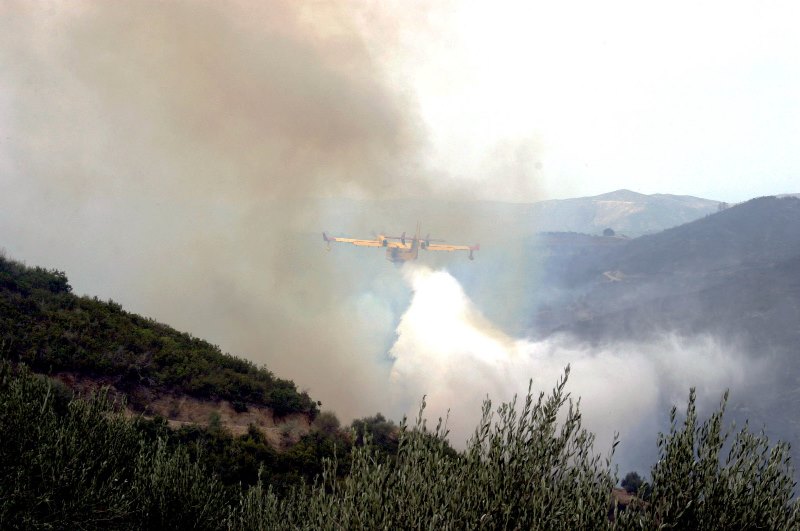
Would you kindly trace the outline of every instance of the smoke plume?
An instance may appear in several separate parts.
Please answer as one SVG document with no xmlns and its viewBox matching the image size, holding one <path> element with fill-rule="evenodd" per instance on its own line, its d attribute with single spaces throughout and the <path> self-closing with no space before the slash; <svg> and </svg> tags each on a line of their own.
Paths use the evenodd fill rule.
<svg viewBox="0 0 800 531">
<path fill-rule="evenodd" d="M 0 232 L 10 256 L 67 272 L 77 292 L 114 299 L 129 308 L 219 344 L 224 350 L 266 365 L 279 376 L 291 378 L 345 418 L 382 411 L 395 415 L 429 389 L 426 379 L 402 392 L 386 392 L 390 370 L 403 371 L 402 344 L 409 341 L 408 322 L 420 306 L 416 301 L 401 324 L 394 368 L 388 353 L 410 296 L 400 271 L 387 266 L 381 253 L 325 251 L 319 233 L 325 229 L 367 236 L 371 230 L 391 232 L 411 231 L 418 219 L 436 236 L 471 244 L 490 237 L 510 240 L 529 230 L 468 203 L 488 187 L 528 201 L 535 199 L 537 161 L 541 147 L 535 138 L 508 139 L 501 136 L 464 179 L 435 164 L 431 151 L 443 141 L 430 138 L 404 67 L 431 51 L 419 42 L 432 43 L 443 61 L 449 37 L 438 30 L 445 13 L 403 3 L 355 6 L 348 2 L 316 2 L 311 6 L 287 0 L 265 2 L 153 1 L 32 3 L 12 0 L 0 5 Z M 496 368 L 515 348 L 472 310 L 469 323 Z M 502 270 L 484 277 L 509 288 L 531 274 L 522 253 L 511 252 Z M 334 197 L 374 200 L 410 199 L 367 214 L 355 208 L 337 210 Z M 470 384 L 479 396 L 503 387 L 501 370 Z M 519 290 L 507 289 L 487 300 L 503 299 L 510 309 Z M 438 41 L 409 39 L 411 28 L 429 37 L 439 35 Z M 420 345 L 421 352 L 448 352 L 446 348 Z M 477 289 L 491 294 L 487 280 Z"/>
<path fill-rule="evenodd" d="M 296 2 L 108 2 L 5 2 L 0 8 L 0 115 L 5 133 L 0 144 L 0 220 L 5 247 L 14 257 L 67 271 L 77 291 L 115 299 L 130 308 L 220 344 L 223 349 L 265 364 L 280 376 L 293 379 L 345 416 L 360 412 L 368 396 L 380 396 L 381 349 L 364 341 L 366 329 L 392 330 L 392 322 L 374 323 L 381 310 L 362 296 L 365 274 L 325 254 L 319 233 L 348 227 L 322 227 L 320 198 L 339 196 L 378 198 L 406 193 L 425 194 L 431 185 L 418 175 L 425 137 L 411 93 L 379 63 L 358 27 L 359 19 L 346 3 L 323 2 L 307 8 Z M 350 214 L 357 229 L 374 228 L 356 212 Z"/>
<path fill-rule="evenodd" d="M 391 379 L 409 415 L 415 415 L 420 397 L 426 394 L 427 414 L 432 418 L 448 416 L 452 442 L 460 447 L 467 440 L 479 419 L 481 402 L 488 397 L 496 404 L 524 394 L 531 379 L 534 392 L 550 392 L 567 365 L 571 366 L 568 388 L 574 398 L 580 398 L 585 425 L 598 436 L 598 451 L 610 450 L 613 433 L 618 432 L 621 439 L 620 454 L 624 465 L 640 469 L 652 463 L 656 432 L 663 427 L 662 419 L 672 404 L 685 404 L 690 385 L 697 387 L 701 407 L 715 405 L 726 388 L 742 389 L 747 381 L 757 380 L 766 368 L 763 363 L 746 359 L 735 348 L 709 336 L 687 338 L 666 334 L 648 343 L 618 343 L 592 348 L 565 336 L 540 340 L 516 339 L 507 335 L 482 316 L 456 279 L 446 271 L 408 265 L 403 272 L 413 292 L 413 298 L 397 329 L 397 339 L 391 350 L 393 361 Z"/>
</svg>

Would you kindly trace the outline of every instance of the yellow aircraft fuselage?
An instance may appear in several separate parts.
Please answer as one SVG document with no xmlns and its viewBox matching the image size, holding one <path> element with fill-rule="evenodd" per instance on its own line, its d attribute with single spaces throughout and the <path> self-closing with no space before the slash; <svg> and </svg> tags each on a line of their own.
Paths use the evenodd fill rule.
<svg viewBox="0 0 800 531">
<path fill-rule="evenodd" d="M 419 248 L 419 242 L 415 237 L 411 243 L 411 244 L 405 247 L 387 247 L 386 252 L 386 259 L 394 263 L 401 264 L 405 262 L 415 260 L 418 258 Z"/>
</svg>

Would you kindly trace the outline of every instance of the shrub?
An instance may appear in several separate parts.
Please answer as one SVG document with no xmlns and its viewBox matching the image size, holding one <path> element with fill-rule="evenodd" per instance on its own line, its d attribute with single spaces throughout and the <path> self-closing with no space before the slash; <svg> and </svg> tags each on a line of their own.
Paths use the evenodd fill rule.
<svg viewBox="0 0 800 531">
<path fill-rule="evenodd" d="M 3 435 L 3 443 L 0 447 L 0 526 L 4 529 L 65 529 L 220 528 L 227 517 L 230 505 L 226 492 L 198 461 L 191 461 L 182 447 L 169 448 L 161 438 L 149 445 L 136 424 L 117 411 L 117 406 L 102 393 L 87 399 L 71 399 L 63 409 L 64 394 L 56 393 L 49 380 L 33 375 L 24 365 L 14 369 L 8 362 L 0 361 L 0 431 Z"/>
<path fill-rule="evenodd" d="M 441 418 L 434 431 L 429 431 L 423 418 L 424 400 L 414 428 L 409 430 L 404 420 L 400 427 L 397 459 L 386 461 L 377 459 L 378 451 L 370 442 L 353 450 L 350 474 L 343 479 L 336 478 L 336 460 L 328 461 L 320 479 L 309 493 L 297 488 L 283 500 L 268 491 L 252 489 L 233 518 L 244 528 L 311 529 L 388 529 L 565 528 L 596 528 L 609 525 L 606 513 L 614 480 L 608 469 L 609 463 L 592 454 L 593 436 L 581 428 L 581 419 L 577 406 L 570 402 L 565 420 L 559 425 L 555 416 L 570 399 L 564 391 L 565 376 L 547 399 L 541 394 L 536 402 L 529 393 L 520 409 L 515 401 L 498 407 L 495 419 L 488 400 L 484 405 L 483 416 L 465 452 L 454 453 L 445 440 L 447 429 Z"/>
<path fill-rule="evenodd" d="M 633 471 L 626 474 L 626 475 L 622 480 L 620 484 L 628 493 L 636 494 L 639 490 L 644 481 L 637 472 Z"/>
<path fill-rule="evenodd" d="M 397 454 L 388 460 L 366 431 L 361 446 L 338 445 L 347 440 L 318 430 L 302 437 L 299 443 L 281 454 L 271 449 L 255 426 L 238 439 L 226 431 L 190 427 L 172 432 L 164 420 L 127 419 L 103 393 L 86 400 L 56 392 L 47 379 L 32 375 L 27 368 L 0 361 L 0 524 L 1 528 L 134 529 L 190 528 L 209 529 L 623 529 L 797 529 L 799 522 L 787 445 L 770 446 L 764 434 L 754 434 L 745 426 L 731 442 L 721 426 L 727 395 L 719 410 L 702 423 L 697 420 L 694 391 L 690 392 L 685 421 L 679 423 L 673 407 L 670 432 L 659 437 L 660 459 L 651 472 L 652 482 L 639 488 L 652 491 L 648 502 L 634 500 L 625 512 L 609 510 L 615 477 L 610 470 L 610 460 L 593 453 L 594 436 L 582 428 L 579 407 L 564 390 L 569 370 L 548 397 L 527 395 L 521 404 L 514 400 L 493 410 L 489 400 L 484 403 L 481 419 L 465 451 L 455 452 L 447 442 L 447 424 L 441 420 L 431 431 L 423 418 L 424 400 L 413 428 L 403 421 L 397 431 Z M 302 482 L 304 474 L 320 472 L 311 486 Z"/>
<path fill-rule="evenodd" d="M 658 442 L 660 456 L 651 473 L 652 484 L 644 486 L 649 492 L 649 502 L 622 514 L 622 524 L 645 528 L 708 529 L 797 529 L 800 523 L 797 505 L 794 501 L 794 471 L 791 464 L 788 445 L 780 442 L 771 447 L 765 433 L 753 434 L 747 425 L 729 442 L 729 431 L 724 430 L 722 421 L 728 396 L 726 392 L 717 411 L 704 422 L 698 423 L 695 390 L 691 388 L 684 422 L 679 425 L 675 406 L 671 412 L 671 426 L 669 434 L 660 434 Z"/>
<path fill-rule="evenodd" d="M 313 422 L 313 427 L 317 430 L 327 435 L 334 435 L 338 433 L 340 426 L 340 422 L 334 412 L 328 411 L 322 411 Z"/>
</svg>

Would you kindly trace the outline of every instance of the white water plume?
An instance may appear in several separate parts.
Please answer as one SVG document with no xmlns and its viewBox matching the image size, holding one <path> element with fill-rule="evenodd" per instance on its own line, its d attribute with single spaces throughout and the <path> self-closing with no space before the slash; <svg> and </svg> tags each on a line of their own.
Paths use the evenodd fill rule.
<svg viewBox="0 0 800 531">
<path fill-rule="evenodd" d="M 404 277 L 413 290 L 413 298 L 397 329 L 397 339 L 390 352 L 394 362 L 390 378 L 400 394 L 407 401 L 409 416 L 416 413 L 416 401 L 427 394 L 427 415 L 432 418 L 449 414 L 451 441 L 460 447 L 473 431 L 480 413 L 480 404 L 488 395 L 495 404 L 526 392 L 529 380 L 533 379 L 533 391 L 550 392 L 567 365 L 572 365 L 567 390 L 580 399 L 586 427 L 598 435 L 598 451 L 608 449 L 614 432 L 619 432 L 625 450 L 626 440 L 636 445 L 639 431 L 652 438 L 645 442 L 654 447 L 657 418 L 668 411 L 669 404 L 685 404 L 689 386 L 697 386 L 700 399 L 716 403 L 726 388 L 734 389 L 764 368 L 745 359 L 710 336 L 687 338 L 666 334 L 651 342 L 635 344 L 622 342 L 594 348 L 564 336 L 536 341 L 509 337 L 481 315 L 457 280 L 446 271 L 435 271 L 420 265 L 407 265 L 404 270 Z"/>
</svg>

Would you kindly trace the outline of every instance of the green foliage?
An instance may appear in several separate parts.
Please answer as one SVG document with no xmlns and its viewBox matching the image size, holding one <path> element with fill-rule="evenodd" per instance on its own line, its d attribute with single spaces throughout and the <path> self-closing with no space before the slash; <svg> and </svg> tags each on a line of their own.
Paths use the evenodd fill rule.
<svg viewBox="0 0 800 531">
<path fill-rule="evenodd" d="M 536 401 L 529 391 L 522 404 L 512 400 L 493 411 L 490 401 L 484 404 L 482 418 L 465 450 L 457 453 L 446 443 L 447 427 L 442 420 L 430 431 L 423 418 L 424 402 L 413 428 L 402 422 L 397 431 L 397 454 L 388 460 L 366 431 L 361 445 L 347 446 L 348 438 L 341 430 L 315 430 L 287 451 L 279 453 L 269 447 L 260 432 L 252 426 L 245 436 L 234 437 L 223 428 L 210 430 L 197 427 L 170 430 L 163 419 L 129 419 L 102 393 L 88 399 L 72 398 L 26 368 L 0 362 L 0 529 L 470 529 L 798 529 L 798 507 L 793 497 L 792 471 L 785 444 L 770 447 L 764 434 L 754 435 L 746 427 L 730 442 L 722 428 L 724 405 L 702 424 L 697 418 L 694 392 L 690 393 L 685 422 L 678 423 L 673 409 L 671 431 L 659 438 L 660 460 L 651 471 L 650 500 L 633 502 L 623 513 L 612 509 L 611 494 L 615 479 L 606 460 L 593 453 L 594 436 L 583 429 L 578 405 L 565 392 L 566 376 L 547 397 L 541 393 Z M 313 484 L 308 474 L 318 474 Z"/>
<path fill-rule="evenodd" d="M 171 448 L 184 447 L 191 459 L 202 461 L 207 470 L 218 478 L 222 486 L 228 489 L 255 485 L 259 478 L 270 484 L 275 492 L 282 493 L 304 483 L 311 483 L 322 470 L 323 460 L 333 458 L 336 453 L 340 456 L 349 456 L 351 444 L 347 434 L 339 430 L 328 432 L 319 430 L 306 435 L 286 450 L 279 451 L 272 447 L 258 428 L 251 425 L 245 435 L 234 436 L 221 425 L 197 426 L 184 426 L 176 430 L 169 429 L 164 418 L 153 419 L 137 418 L 134 425 L 149 446 L 162 439 Z M 343 475 L 348 471 L 342 462 L 338 474 Z"/>
<path fill-rule="evenodd" d="M 633 471 L 628 473 L 627 473 L 620 483 L 621 486 L 629 493 L 636 494 L 644 482 L 644 481 L 637 472 Z"/>
<path fill-rule="evenodd" d="M 421 411 L 413 430 L 402 424 L 399 431 L 397 459 L 379 460 L 376 447 L 368 443 L 353 449 L 350 474 L 343 479 L 335 477 L 335 460 L 328 463 L 320 479 L 311 490 L 297 489 L 281 500 L 269 492 L 251 491 L 235 517 L 236 524 L 246 528 L 258 526 L 274 529 L 498 529 L 562 528 L 583 529 L 608 527 L 607 509 L 614 480 L 608 469 L 592 451 L 593 436 L 582 429 L 579 411 L 571 402 L 565 418 L 559 425 L 555 417 L 569 399 L 564 390 L 565 378 L 546 400 L 542 394 L 536 402 L 529 393 L 520 409 L 515 402 L 499 406 L 496 419 L 487 400 L 481 421 L 465 452 L 455 453 L 444 440 L 447 430 L 441 419 L 433 431 L 428 430 Z"/>
<path fill-rule="evenodd" d="M 103 393 L 88 399 L 67 399 L 55 392 L 49 381 L 31 374 L 24 366 L 13 369 L 8 362 L 0 361 L 0 431 L 3 435 L 3 443 L 0 447 L 0 528 L 123 529 L 195 527 L 209 528 L 206 517 L 223 515 L 230 502 L 222 497 L 225 493 L 197 462 L 190 462 L 182 449 L 167 451 L 163 443 L 147 444 L 134 426 Z"/>
<path fill-rule="evenodd" d="M 154 446 L 140 452 L 136 461 L 131 492 L 133 499 L 138 500 L 136 517 L 143 529 L 212 529 L 219 528 L 219 518 L 228 512 L 231 501 L 217 478 L 209 475 L 199 460 L 191 459 L 183 447 L 168 448 L 164 440 L 159 438 Z"/>
<path fill-rule="evenodd" d="M 691 389 L 684 422 L 679 425 L 675 407 L 671 412 L 671 428 L 669 434 L 661 434 L 658 442 L 660 458 L 651 471 L 652 483 L 646 487 L 650 494 L 647 503 L 622 514 L 620 520 L 626 525 L 647 528 L 660 527 L 682 529 L 797 529 L 800 525 L 799 507 L 794 501 L 794 484 L 788 444 L 780 443 L 770 447 L 768 439 L 763 433 L 753 434 L 746 425 L 730 442 L 728 432 L 724 430 L 722 421 L 728 394 L 724 395 L 719 409 L 701 424 L 697 418 L 695 389 Z"/>
<path fill-rule="evenodd" d="M 39 267 L 30 268 L 18 262 L 10 260 L 0 253 L 0 287 L 6 287 L 14 289 L 26 294 L 30 294 L 36 291 L 47 291 L 54 294 L 71 292 L 72 288 L 69 284 L 65 273 L 54 269 L 50 270 Z"/>
<path fill-rule="evenodd" d="M 131 499 L 124 496 L 132 479 L 128 463 L 136 459 L 139 450 L 134 430 L 118 415 L 104 415 L 112 410 L 112 404 L 102 394 L 89 401 L 73 401 L 65 403 L 46 380 L 34 376 L 24 369 L 16 376 L 7 362 L 0 362 L 0 431 L 3 435 L 3 443 L 0 447 L 0 475 L 3 485 L 0 501 L 0 527 L 28 527 L 45 526 L 59 528 L 96 527 L 123 521 L 134 510 Z"/>
<path fill-rule="evenodd" d="M 329 435 L 335 435 L 339 430 L 340 426 L 340 422 L 335 413 L 328 411 L 323 411 L 318 415 L 314 421 L 313 426 L 315 429 Z"/>
<path fill-rule="evenodd" d="M 398 438 L 400 433 L 400 429 L 394 422 L 386 419 L 382 414 L 378 413 L 374 416 L 354 420 L 351 424 L 351 428 L 354 432 L 356 445 L 363 445 L 365 440 L 369 440 L 372 445 L 389 455 L 395 455 L 398 450 Z"/>
<path fill-rule="evenodd" d="M 38 372 L 48 373 L 70 371 L 92 376 L 104 376 L 113 380 L 114 386 L 127 393 L 141 386 L 157 390 L 182 392 L 201 398 L 232 400 L 238 412 L 246 410 L 248 404 L 270 407 L 280 416 L 298 412 L 315 416 L 319 406 L 305 393 L 299 392 L 293 382 L 276 378 L 272 373 L 247 361 L 222 353 L 218 347 L 149 319 L 125 312 L 118 303 L 73 295 L 64 272 L 28 267 L 0 255 L 0 357 L 25 363 Z M 143 408 L 148 404 L 136 402 L 132 393 L 131 405 Z"/>
<path fill-rule="evenodd" d="M 259 484 L 244 496 L 232 517 L 235 528 L 299 529 L 365 528 L 370 529 L 602 529 L 797 529 L 798 515 L 786 445 L 779 444 L 770 448 L 765 437 L 742 430 L 733 442 L 723 464 L 720 460 L 726 437 L 720 432 L 724 405 L 702 425 L 697 424 L 694 392 L 690 395 L 685 425 L 681 429 L 673 422 L 671 433 L 662 436 L 659 445 L 663 455 L 652 471 L 653 485 L 642 485 L 639 490 L 652 491 L 650 502 L 634 501 L 627 511 L 621 512 L 611 505 L 611 491 L 615 481 L 609 470 L 609 459 L 603 461 L 592 452 L 593 436 L 581 428 L 578 405 L 568 402 L 562 380 L 546 400 L 542 394 L 534 404 L 529 391 L 521 410 L 514 403 L 501 405 L 493 419 L 489 402 L 485 404 L 483 417 L 466 451 L 453 455 L 446 451 L 442 421 L 431 434 L 427 430 L 421 414 L 413 431 L 401 426 L 397 459 L 386 461 L 378 458 L 376 447 L 368 443 L 353 450 L 350 474 L 342 480 L 334 474 L 335 460 L 328 463 L 321 478 L 310 491 L 298 487 L 282 499 Z"/>
</svg>

